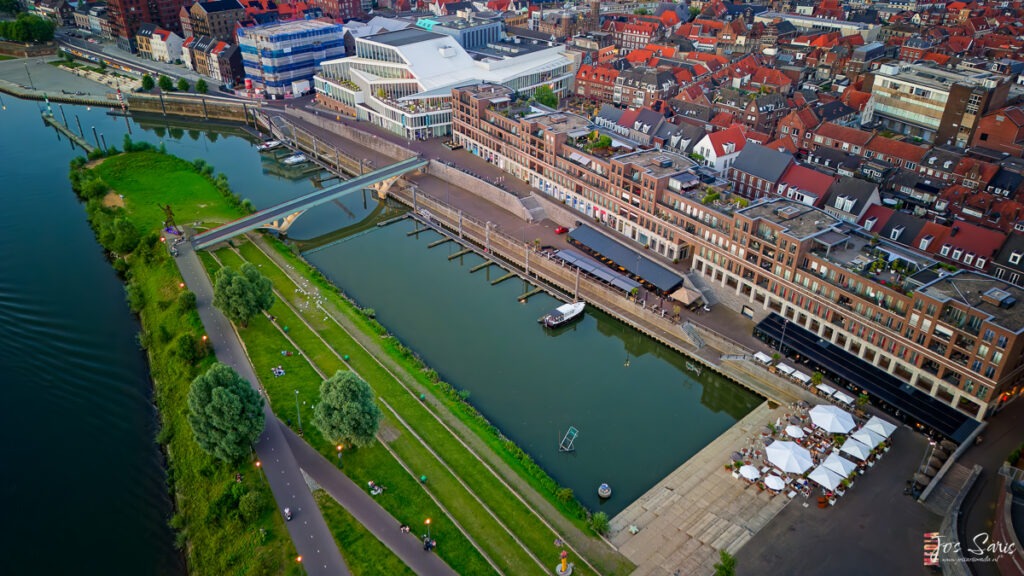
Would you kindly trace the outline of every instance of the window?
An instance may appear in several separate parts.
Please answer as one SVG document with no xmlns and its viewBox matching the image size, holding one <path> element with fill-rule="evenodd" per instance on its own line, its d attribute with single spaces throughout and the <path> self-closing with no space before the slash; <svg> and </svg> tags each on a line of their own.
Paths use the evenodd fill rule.
<svg viewBox="0 0 1024 576">
<path fill-rule="evenodd" d="M 964 260 L 965 264 L 970 265 L 974 260 L 975 256 L 973 253 L 969 253 L 964 257 L 963 262 Z"/>
<path fill-rule="evenodd" d="M 996 345 L 1001 348 L 1005 348 L 1008 342 L 1008 340 L 1007 336 L 999 336 L 998 340 Z M 991 330 L 987 331 L 991 333 Z"/>
<path fill-rule="evenodd" d="M 990 329 L 986 329 L 983 335 L 982 340 L 985 342 L 990 342 L 994 339 L 995 335 L 994 331 Z M 1001 341 L 1006 337 L 1001 337 L 1000 341 Z"/>
<path fill-rule="evenodd" d="M 980 257 L 975 260 L 974 266 L 979 269 L 983 269 L 984 268 L 986 263 L 986 259 L 984 258 L 980 258 Z"/>
<path fill-rule="evenodd" d="M 947 244 L 945 244 L 941 247 L 940 254 L 942 256 L 948 256 L 951 248 L 951 245 Z"/>
<path fill-rule="evenodd" d="M 984 373 L 985 377 L 991 379 L 994 377 L 995 371 L 995 367 L 994 367 L 990 365 L 986 369 Z"/>
<path fill-rule="evenodd" d="M 1021 261 L 1022 252 L 1014 251 L 1009 258 L 1009 264 L 1019 264 Z"/>
<path fill-rule="evenodd" d="M 953 250 L 952 255 L 952 259 L 957 260 L 959 260 L 963 254 L 963 250 L 959 248 L 957 248 Z"/>
<path fill-rule="evenodd" d="M 971 366 L 971 370 L 975 372 L 980 372 L 982 364 L 983 363 L 979 360 L 975 360 L 972 364 Z"/>
</svg>

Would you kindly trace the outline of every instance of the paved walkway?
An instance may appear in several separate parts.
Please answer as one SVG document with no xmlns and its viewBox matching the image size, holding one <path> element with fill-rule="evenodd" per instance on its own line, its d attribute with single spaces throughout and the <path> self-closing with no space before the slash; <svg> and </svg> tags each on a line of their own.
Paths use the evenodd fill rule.
<svg viewBox="0 0 1024 576">
<path fill-rule="evenodd" d="M 415 532 L 404 534 L 399 531 L 400 523 L 378 504 L 366 491 L 340 472 L 335 464 L 329 461 L 288 428 L 283 428 L 285 435 L 299 465 L 312 479 L 324 489 L 360 523 L 398 556 L 407 566 L 420 575 L 457 576 L 455 572 L 436 555 L 423 550 L 422 543 Z"/>
<path fill-rule="evenodd" d="M 279 509 L 290 508 L 294 519 L 286 524 L 307 573 L 312 576 L 346 576 L 350 573 L 314 499 L 308 488 L 281 425 L 266 402 L 263 409 L 267 425 L 256 443 L 255 448 Z M 212 305 L 213 288 L 198 258 L 187 243 L 183 243 L 176 261 L 185 283 L 196 296 L 197 309 L 219 361 L 230 366 L 255 387 L 258 381 L 241 341 L 226 317 Z"/>
<path fill-rule="evenodd" d="M 628 507 L 612 519 L 609 539 L 621 552 L 637 565 L 634 575 L 669 576 L 675 574 L 697 576 L 713 573 L 721 549 L 734 554 L 791 501 L 784 495 L 773 496 L 734 478 L 724 467 L 731 453 L 747 446 L 750 438 L 755 437 L 766 423 L 776 420 L 790 409 L 782 407 L 772 410 L 765 402 L 661 481 Z M 635 535 L 630 532 L 631 525 L 640 530 Z"/>
</svg>

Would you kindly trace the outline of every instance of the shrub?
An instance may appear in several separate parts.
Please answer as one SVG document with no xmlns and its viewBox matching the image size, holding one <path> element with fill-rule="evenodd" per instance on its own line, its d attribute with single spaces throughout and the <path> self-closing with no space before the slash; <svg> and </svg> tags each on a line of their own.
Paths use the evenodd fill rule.
<svg viewBox="0 0 1024 576">
<path fill-rule="evenodd" d="M 261 492 L 257 491 L 249 491 L 240 498 L 238 507 L 241 514 L 244 519 L 250 522 L 254 521 L 260 517 L 265 507 L 265 500 Z"/>
<path fill-rule="evenodd" d="M 604 512 L 597 512 L 591 516 L 589 524 L 591 528 L 596 534 L 604 535 L 609 530 L 609 516 Z"/>
</svg>

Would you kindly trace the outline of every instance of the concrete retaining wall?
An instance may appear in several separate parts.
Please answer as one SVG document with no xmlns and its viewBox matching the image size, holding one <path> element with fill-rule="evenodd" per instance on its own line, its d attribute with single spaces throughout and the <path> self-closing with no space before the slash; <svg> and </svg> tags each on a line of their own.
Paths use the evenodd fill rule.
<svg viewBox="0 0 1024 576">
<path fill-rule="evenodd" d="M 524 207 L 517 196 L 494 186 L 485 181 L 435 160 L 431 160 L 427 168 L 426 173 L 472 193 L 524 219 L 527 215 Z"/>
<path fill-rule="evenodd" d="M 52 55 L 56 54 L 57 50 L 57 44 L 53 42 L 49 42 L 39 45 L 0 41 L 0 54 L 18 57 L 32 57 Z"/>
<path fill-rule="evenodd" d="M 371 134 L 354 129 L 343 123 L 334 121 L 332 116 L 325 114 L 314 114 L 304 110 L 289 108 L 285 114 L 300 118 L 323 129 L 328 130 L 364 147 L 397 160 L 404 159 L 418 154 L 414 151 Z"/>
<path fill-rule="evenodd" d="M 257 109 L 259 105 L 240 101 L 235 101 L 196 95 L 159 95 L 130 93 L 126 95 L 129 109 L 132 113 L 146 113 L 220 120 L 245 123 L 249 123 L 249 108 Z"/>
</svg>

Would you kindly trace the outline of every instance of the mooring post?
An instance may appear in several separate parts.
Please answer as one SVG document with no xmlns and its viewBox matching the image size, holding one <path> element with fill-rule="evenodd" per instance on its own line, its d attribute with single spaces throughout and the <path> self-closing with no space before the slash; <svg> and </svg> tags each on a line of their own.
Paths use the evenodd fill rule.
<svg viewBox="0 0 1024 576">
<path fill-rule="evenodd" d="M 158 92 L 158 94 L 161 105 L 163 115 L 166 116 L 167 114 L 163 96 L 163 92 L 162 90 Z"/>
<path fill-rule="evenodd" d="M 204 119 L 209 119 L 207 106 L 205 98 L 201 98 L 201 101 L 203 109 L 203 115 Z"/>
<path fill-rule="evenodd" d="M 581 269 L 577 266 L 576 275 L 574 293 L 574 300 L 579 302 L 579 293 L 580 271 Z"/>
<path fill-rule="evenodd" d="M 97 131 L 94 125 L 91 127 L 94 138 L 94 139 L 96 143 L 96 147 L 99 148 L 100 146 L 99 138 L 97 134 Z"/>
<path fill-rule="evenodd" d="M 107 147 L 105 143 L 105 138 L 103 133 L 100 134 L 100 139 L 102 143 L 102 149 L 106 151 Z"/>
<path fill-rule="evenodd" d="M 487 221 L 485 224 L 485 245 L 488 254 L 491 254 L 490 239 L 490 228 L 491 222 Z"/>
<path fill-rule="evenodd" d="M 58 106 L 61 112 L 63 121 L 65 125 L 65 126 L 69 126 L 66 117 L 62 104 L 58 104 Z"/>
<path fill-rule="evenodd" d="M 459 236 L 461 240 L 463 237 L 463 214 L 461 208 L 458 212 L 459 218 L 458 222 L 459 230 Z"/>
<path fill-rule="evenodd" d="M 84 133 L 80 120 L 79 116 L 76 114 L 75 116 L 76 120 L 82 140 L 84 141 L 85 140 Z"/>
</svg>

